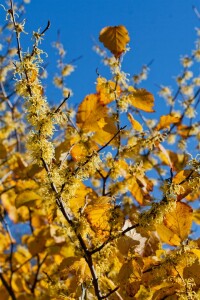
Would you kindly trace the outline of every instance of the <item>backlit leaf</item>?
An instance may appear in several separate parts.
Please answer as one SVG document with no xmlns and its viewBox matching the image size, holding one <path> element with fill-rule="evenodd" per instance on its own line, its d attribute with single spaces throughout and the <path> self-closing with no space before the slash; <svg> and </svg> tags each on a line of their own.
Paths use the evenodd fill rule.
<svg viewBox="0 0 200 300">
<path fill-rule="evenodd" d="M 142 205 L 144 201 L 143 192 L 141 188 L 137 182 L 136 179 L 135 180 L 134 178 L 130 180 L 129 183 L 129 189 L 131 193 L 137 202 L 141 205 Z"/>
<path fill-rule="evenodd" d="M 120 56 L 126 49 L 126 46 L 130 39 L 127 29 L 122 25 L 118 25 L 120 26 L 109 26 L 102 29 L 99 36 L 99 40 L 103 43 L 105 47 L 113 53 L 116 58 Z"/>
<path fill-rule="evenodd" d="M 29 190 L 26 190 L 24 191 L 17 196 L 15 202 L 16 208 L 18 208 L 24 205 L 29 206 L 33 204 L 36 200 L 40 200 L 41 198 L 40 196 L 33 191 Z"/>
<path fill-rule="evenodd" d="M 105 235 L 109 234 L 110 227 L 111 225 L 109 221 L 111 217 L 111 213 L 113 206 L 110 202 L 110 197 L 101 197 L 97 199 L 95 199 L 87 206 L 85 210 L 85 214 L 86 218 L 90 224 L 92 229 L 100 234 Z"/>
<path fill-rule="evenodd" d="M 160 117 L 160 120 L 157 126 L 156 127 L 157 130 L 160 130 L 164 128 L 169 128 L 171 124 L 178 124 L 176 123 L 180 122 L 180 118 L 175 116 L 169 115 L 164 115 Z"/>
<path fill-rule="evenodd" d="M 91 277 L 91 274 L 86 261 L 84 258 L 76 257 L 66 257 L 68 258 L 64 258 L 62 262 L 59 267 L 59 268 L 61 271 L 61 277 L 63 280 L 68 278 L 70 273 L 71 274 L 75 275 L 78 277 L 78 281 L 79 283 Z"/>
<path fill-rule="evenodd" d="M 99 99 L 99 95 L 95 94 L 91 94 L 86 97 L 80 105 L 78 109 L 77 118 L 77 123 L 78 127 L 82 129 L 83 132 L 93 133 L 92 139 L 99 144 L 102 145 L 109 141 L 117 131 L 114 118 L 109 116 L 108 113 L 108 108 L 100 103 Z"/>
<path fill-rule="evenodd" d="M 164 215 L 163 224 L 157 225 L 156 228 L 158 233 L 160 237 L 164 242 L 174 246 L 180 245 L 181 241 L 185 240 L 189 234 L 191 229 L 192 221 L 192 209 L 190 206 L 185 203 L 179 202 L 177 202 L 174 210 Z"/>
<path fill-rule="evenodd" d="M 99 96 L 96 94 L 89 94 L 91 95 L 86 96 L 82 102 L 79 106 L 76 118 L 78 127 L 82 129 L 85 132 L 94 131 L 98 130 L 98 121 L 103 118 L 107 116 L 107 108 L 99 103 Z"/>
<path fill-rule="evenodd" d="M 133 87 L 129 87 L 129 89 L 131 93 L 129 96 L 129 99 L 132 105 L 137 108 L 146 112 L 154 112 L 153 108 L 154 104 L 154 96 L 149 92 L 145 89 L 134 89 Z"/>
<path fill-rule="evenodd" d="M 120 96 L 120 94 L 121 90 L 119 85 L 115 85 L 117 84 L 113 81 L 107 81 L 105 78 L 99 77 L 98 76 L 97 81 L 96 89 L 99 96 L 99 102 L 103 105 L 105 105 L 113 101 Z"/>
<path fill-rule="evenodd" d="M 143 131 L 143 127 L 142 126 L 138 121 L 134 119 L 131 113 L 128 113 L 128 118 L 132 125 L 133 129 L 135 129 L 137 131 Z"/>
</svg>

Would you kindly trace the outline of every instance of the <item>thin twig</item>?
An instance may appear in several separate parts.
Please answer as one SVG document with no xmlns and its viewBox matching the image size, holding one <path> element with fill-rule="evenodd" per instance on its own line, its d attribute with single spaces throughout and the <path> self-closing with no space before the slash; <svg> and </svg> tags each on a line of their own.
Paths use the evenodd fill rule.
<svg viewBox="0 0 200 300">
<path fill-rule="evenodd" d="M 64 98 L 64 99 L 54 112 L 54 114 L 58 113 L 60 109 L 63 105 L 70 97 L 70 93 L 68 93 L 68 96 Z"/>
<path fill-rule="evenodd" d="M 15 105 L 14 107 L 9 98 L 9 97 L 6 92 L 4 86 L 2 82 L 0 83 L 2 92 L 4 97 L 5 98 L 10 109 L 11 110 L 12 120 L 15 121 L 15 113 L 14 115 Z M 17 129 L 14 130 L 16 139 L 17 146 L 16 147 L 18 153 L 20 150 L 20 142 L 19 135 Z"/>
<path fill-rule="evenodd" d="M 48 19 L 47 25 L 44 30 L 39 34 L 42 35 L 49 29 L 51 24 L 49 20 Z"/>
<path fill-rule="evenodd" d="M 17 46 L 17 52 L 20 59 L 20 62 L 22 62 L 22 57 L 21 48 L 19 36 L 20 36 L 19 32 L 16 29 L 16 25 L 15 14 L 14 9 L 13 0 L 10 0 L 11 9 L 10 10 L 11 16 L 15 30 L 16 34 Z"/>
<path fill-rule="evenodd" d="M 101 297 L 101 299 L 106 299 L 107 298 L 114 293 L 119 289 L 119 286 L 118 286 L 112 290 L 104 296 Z"/>
<path fill-rule="evenodd" d="M 94 249 L 89 252 L 92 254 L 93 254 L 100 251 L 101 250 L 108 244 L 111 242 L 124 235 L 131 230 L 136 228 L 139 227 L 139 223 L 138 223 L 136 224 L 135 224 L 127 228 L 123 231 L 118 233 L 117 235 L 113 236 L 109 236 L 109 238 L 101 245 Z"/>
<path fill-rule="evenodd" d="M 12 285 L 13 269 L 13 260 L 14 244 L 14 240 L 11 233 L 10 229 L 6 220 L 4 218 L 2 221 L 4 224 L 5 228 L 10 240 L 10 252 L 9 259 L 10 269 L 11 273 L 9 281 L 10 286 L 12 289 Z"/>
<path fill-rule="evenodd" d="M 105 146 L 103 146 L 99 149 L 97 151 L 98 154 L 100 152 L 109 145 L 115 138 L 115 137 L 119 135 L 122 130 L 126 128 L 127 125 L 126 125 L 122 127 L 118 129 L 118 130 L 112 138 L 105 144 L 103 145 Z"/>
<path fill-rule="evenodd" d="M 48 255 L 47 253 L 44 258 L 43 257 L 42 261 L 40 261 L 38 253 L 37 255 L 37 269 L 35 275 L 34 281 L 32 286 L 31 289 L 32 294 L 34 294 L 36 286 L 38 282 L 38 277 L 40 270 L 46 259 Z"/>
</svg>

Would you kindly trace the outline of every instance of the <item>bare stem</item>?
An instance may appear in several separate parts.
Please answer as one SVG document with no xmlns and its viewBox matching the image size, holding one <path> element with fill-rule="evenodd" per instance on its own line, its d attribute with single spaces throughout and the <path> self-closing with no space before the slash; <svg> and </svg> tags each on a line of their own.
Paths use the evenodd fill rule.
<svg viewBox="0 0 200 300">
<path fill-rule="evenodd" d="M 59 112 L 60 109 L 64 104 L 70 97 L 70 92 L 66 98 L 64 98 L 64 99 L 54 112 L 55 114 Z"/>
</svg>

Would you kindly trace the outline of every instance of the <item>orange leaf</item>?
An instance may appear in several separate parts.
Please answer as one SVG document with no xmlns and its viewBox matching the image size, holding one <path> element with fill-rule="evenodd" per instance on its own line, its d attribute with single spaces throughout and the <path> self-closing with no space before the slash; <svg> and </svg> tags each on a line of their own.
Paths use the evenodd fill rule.
<svg viewBox="0 0 200 300">
<path fill-rule="evenodd" d="M 169 128 L 171 124 L 175 124 L 179 122 L 180 120 L 180 118 L 175 116 L 169 115 L 164 115 L 160 117 L 160 120 L 157 126 L 156 127 L 157 130 L 160 130 L 164 128 Z"/>
<path fill-rule="evenodd" d="M 118 97 L 120 96 L 120 94 L 121 90 L 119 85 L 116 85 L 116 83 L 112 81 L 108 81 L 104 78 L 100 77 L 98 77 L 97 80 L 96 90 L 99 95 L 99 102 L 103 105 L 105 105 L 113 101 Z"/>
<path fill-rule="evenodd" d="M 98 100 L 99 96 L 96 94 L 89 94 L 91 95 L 87 95 L 79 106 L 76 118 L 77 122 L 77 125 L 85 132 L 94 131 L 98 130 L 98 121 L 107 116 L 107 109 L 105 106 L 101 105 L 99 101 Z"/>
<path fill-rule="evenodd" d="M 118 25 L 120 26 L 113 26 L 115 27 L 110 26 L 103 28 L 100 33 L 99 38 L 100 42 L 102 42 L 107 49 L 111 51 L 111 53 L 113 53 L 116 58 L 120 57 L 121 54 L 126 50 L 126 46 L 130 39 L 127 29 L 122 25 Z"/>
<path fill-rule="evenodd" d="M 129 87 L 129 91 L 132 93 L 129 96 L 129 98 L 131 102 L 132 105 L 137 108 L 147 112 L 154 112 L 153 108 L 154 104 L 154 97 L 151 93 L 144 89 L 137 89 L 137 90 L 132 87 Z"/>
<path fill-rule="evenodd" d="M 78 109 L 77 118 L 77 125 L 81 128 L 83 132 L 89 132 L 93 133 L 93 135 L 92 139 L 99 144 L 102 145 L 109 141 L 117 131 L 114 118 L 108 115 L 108 108 L 100 103 L 98 94 L 93 94 L 86 96 L 82 103 L 80 105 Z"/>
<path fill-rule="evenodd" d="M 133 178 L 132 180 L 131 178 L 130 185 L 129 189 L 131 193 L 137 202 L 141 205 L 143 205 L 144 200 L 143 193 L 142 189 L 141 188 L 135 179 Z"/>
</svg>

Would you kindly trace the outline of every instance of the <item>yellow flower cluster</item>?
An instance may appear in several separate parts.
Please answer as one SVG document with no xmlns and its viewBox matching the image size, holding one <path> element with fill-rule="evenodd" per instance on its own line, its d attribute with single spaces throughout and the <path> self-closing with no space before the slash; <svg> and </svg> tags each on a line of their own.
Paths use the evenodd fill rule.
<svg viewBox="0 0 200 300">
<path fill-rule="evenodd" d="M 154 227 L 156 223 L 157 224 L 161 224 L 163 222 L 163 218 L 165 214 L 171 212 L 169 211 L 173 211 L 176 206 L 176 201 L 172 200 L 174 199 L 167 200 L 165 199 L 158 203 L 153 203 L 151 209 L 141 214 L 140 219 L 139 217 L 139 222 L 142 227 Z"/>
<path fill-rule="evenodd" d="M 16 83 L 16 92 L 25 99 L 25 106 L 27 110 L 27 118 L 29 123 L 33 126 L 33 130 L 29 134 L 27 140 L 27 147 L 31 152 L 34 159 L 41 165 L 41 159 L 44 159 L 46 163 L 50 164 L 54 156 L 54 148 L 52 144 L 47 138 L 52 137 L 54 131 L 54 127 L 55 121 L 54 114 L 51 112 L 46 99 L 43 94 L 43 88 L 40 81 L 38 77 L 39 71 L 39 64 L 41 60 L 40 56 L 41 52 L 40 50 L 35 50 L 33 55 L 27 54 L 23 57 L 22 61 L 16 64 L 15 76 L 20 78 Z"/>
<path fill-rule="evenodd" d="M 149 69 L 145 64 L 142 68 L 141 72 L 140 73 L 133 76 L 133 80 L 135 84 L 138 84 L 142 82 L 140 81 L 146 80 L 148 76 L 148 73 Z"/>
</svg>

